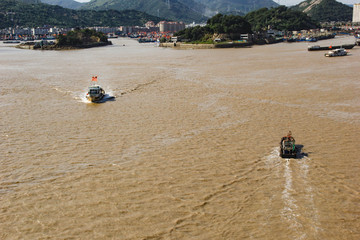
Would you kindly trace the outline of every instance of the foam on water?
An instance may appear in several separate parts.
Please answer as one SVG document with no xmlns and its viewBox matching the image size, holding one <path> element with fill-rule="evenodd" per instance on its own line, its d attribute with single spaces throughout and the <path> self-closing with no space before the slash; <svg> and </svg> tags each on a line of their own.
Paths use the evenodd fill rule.
<svg viewBox="0 0 360 240">
<path fill-rule="evenodd" d="M 310 160 L 310 158 L 306 156 L 305 155 L 302 159 L 296 162 L 299 165 L 300 169 L 300 173 L 302 177 L 303 182 L 303 186 L 305 186 L 306 195 L 306 199 L 307 199 L 309 203 L 308 204 L 309 208 L 311 211 L 309 222 L 311 222 L 312 225 L 314 230 L 314 234 L 317 235 L 319 231 L 323 231 L 320 225 L 319 217 L 319 213 L 318 210 L 315 205 L 314 198 L 314 191 L 312 186 L 308 179 L 309 169 L 310 168 L 308 164 Z"/>
<path fill-rule="evenodd" d="M 314 230 L 311 234 L 317 236 L 322 229 L 319 220 L 319 214 L 314 201 L 314 191 L 308 178 L 309 169 L 310 167 L 308 163 L 311 159 L 304 154 L 299 153 L 297 159 L 286 159 L 279 157 L 279 147 L 274 147 L 269 155 L 264 158 L 265 165 L 272 173 L 276 178 L 282 175 L 284 182 L 281 194 L 281 198 L 283 202 L 283 207 L 281 211 L 281 216 L 287 223 L 290 229 L 293 231 L 294 239 L 306 239 L 309 237 L 309 233 L 303 232 L 304 226 L 302 219 L 306 218 Z M 304 204 L 303 200 L 297 199 L 303 197 L 297 193 L 297 189 L 293 186 L 300 183 L 305 188 L 305 194 L 304 198 L 306 202 Z M 295 177 L 294 170 L 299 177 Z"/>
<path fill-rule="evenodd" d="M 82 92 L 80 93 L 76 93 L 74 94 L 74 98 L 78 100 L 78 102 L 87 103 L 85 104 L 93 103 L 87 99 L 86 95 L 87 94 Z M 108 94 L 107 92 L 101 101 L 99 101 L 99 103 L 103 103 L 109 101 L 114 101 L 115 97 L 112 93 L 113 92 L 109 92 Z"/>
<path fill-rule="evenodd" d="M 293 184 L 293 180 L 292 171 L 290 165 L 291 160 L 290 159 L 286 159 L 284 163 L 284 173 L 283 175 L 285 179 L 284 185 L 284 189 L 282 193 L 282 198 L 284 202 L 284 207 L 282 211 L 282 216 L 289 224 L 290 228 L 298 232 L 299 228 L 303 227 L 302 226 L 298 219 L 301 216 L 298 212 L 298 208 L 296 199 L 292 196 L 293 191 L 294 193 Z M 301 237 L 296 239 L 303 239 L 302 236 Z"/>
</svg>

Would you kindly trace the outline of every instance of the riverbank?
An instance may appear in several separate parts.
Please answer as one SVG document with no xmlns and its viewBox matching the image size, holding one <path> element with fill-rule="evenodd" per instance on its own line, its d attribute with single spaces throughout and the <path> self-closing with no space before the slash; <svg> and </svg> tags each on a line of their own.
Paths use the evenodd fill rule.
<svg viewBox="0 0 360 240">
<path fill-rule="evenodd" d="M 231 41 L 231 40 L 219 42 L 209 43 L 203 43 L 181 42 L 171 42 L 161 43 L 159 47 L 167 47 L 183 49 L 203 49 L 226 48 L 238 48 L 249 47 L 254 45 L 258 45 L 273 44 L 283 42 L 301 42 L 305 41 L 310 42 L 315 42 L 320 40 L 324 40 L 331 39 L 335 38 L 335 34 L 331 33 L 321 33 L 319 34 L 315 34 L 299 35 L 295 37 L 280 37 L 260 35 L 248 35 L 247 39 L 241 40 L 237 40 Z"/>
<path fill-rule="evenodd" d="M 170 42 L 166 43 L 160 43 L 160 47 L 166 47 L 184 49 L 205 49 L 224 48 L 234 48 L 249 47 L 254 44 L 248 43 L 241 43 L 231 42 L 225 43 L 205 44 L 193 44 L 189 43 L 173 42 Z"/>
<path fill-rule="evenodd" d="M 108 42 L 100 42 L 84 44 L 68 46 L 60 46 L 56 44 L 49 44 L 45 42 L 29 42 L 20 44 L 14 47 L 21 49 L 41 50 L 72 50 L 89 48 L 105 46 L 112 45 L 112 42 L 110 41 L 106 41 Z"/>
</svg>

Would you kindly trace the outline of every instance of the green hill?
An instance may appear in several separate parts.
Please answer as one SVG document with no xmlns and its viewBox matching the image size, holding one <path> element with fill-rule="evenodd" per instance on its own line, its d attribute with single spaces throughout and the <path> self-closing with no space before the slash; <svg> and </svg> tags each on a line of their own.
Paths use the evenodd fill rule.
<svg viewBox="0 0 360 240">
<path fill-rule="evenodd" d="M 248 13 L 245 17 L 239 16 L 218 14 L 209 19 L 206 26 L 202 27 L 199 26 L 187 28 L 176 33 L 175 35 L 192 42 L 197 43 L 213 43 L 214 37 L 222 34 L 227 35 L 227 37 L 233 40 L 239 39 L 240 33 L 244 33 L 261 32 L 267 30 L 270 25 L 272 29 L 287 31 L 309 29 L 318 27 L 319 23 L 315 22 L 308 16 L 304 13 L 291 10 L 284 6 L 280 6 L 272 9 L 264 8 Z"/>
<path fill-rule="evenodd" d="M 250 33 L 252 32 L 250 23 L 244 19 L 244 17 L 237 15 L 223 15 L 220 13 L 207 20 L 207 25 L 203 27 L 199 26 L 191 27 L 178 32 L 174 35 L 184 39 L 186 39 L 191 42 L 196 43 L 211 43 L 212 45 L 214 39 L 214 35 L 221 35 L 234 40 L 239 39 L 240 33 Z"/>
<path fill-rule="evenodd" d="M 302 2 L 295 6 L 291 7 L 291 9 L 303 12 L 310 16 L 315 20 L 322 22 L 341 21 L 351 21 L 353 12 L 352 8 L 347 5 L 338 2 L 334 0 L 320 0 L 316 1 L 308 0 Z"/>
<path fill-rule="evenodd" d="M 254 31 L 260 31 L 268 29 L 269 25 L 273 29 L 285 31 L 301 30 L 308 29 L 313 29 L 319 27 L 319 24 L 303 12 L 295 11 L 291 10 L 284 6 L 278 6 L 280 7 L 270 9 L 264 8 L 248 13 L 244 18 L 251 24 Z"/>
<path fill-rule="evenodd" d="M 112 9 L 121 11 L 122 10 L 131 9 L 148 13 L 148 14 L 160 17 L 166 19 L 170 19 L 178 21 L 191 22 L 204 22 L 207 18 L 204 17 L 202 13 L 205 9 L 198 4 L 200 3 L 196 3 L 192 0 L 173 0 L 169 1 L 163 0 L 93 0 L 83 5 L 82 9 L 101 10 L 105 10 Z"/>
<path fill-rule="evenodd" d="M 279 5 L 278 4 L 271 0 L 196 0 L 196 1 L 201 3 L 215 11 L 218 11 L 222 13 L 239 12 L 247 13 L 258 9 L 266 7 L 267 8 L 273 7 L 277 7 Z"/>
<path fill-rule="evenodd" d="M 102 26 L 116 27 L 120 26 L 143 25 L 148 21 L 160 22 L 162 19 L 149 15 L 145 13 L 133 10 L 120 11 L 112 10 L 104 11 L 82 10 L 75 10 L 67 9 L 62 7 L 39 3 L 40 4 L 29 4 L 13 0 L 0 0 L 0 29 L 16 26 L 23 27 L 40 27 L 46 25 L 61 27 L 79 27 Z M 10 11 L 13 14 L 9 14 Z"/>
<path fill-rule="evenodd" d="M 44 3 L 52 5 L 57 5 L 65 8 L 74 9 L 79 9 L 83 4 L 79 2 L 72 0 L 39 0 L 43 3 Z"/>
</svg>

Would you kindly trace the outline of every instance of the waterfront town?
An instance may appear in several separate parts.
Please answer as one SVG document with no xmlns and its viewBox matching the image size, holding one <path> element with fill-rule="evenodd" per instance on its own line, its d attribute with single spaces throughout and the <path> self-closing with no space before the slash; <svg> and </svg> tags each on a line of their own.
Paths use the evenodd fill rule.
<svg viewBox="0 0 360 240">
<path fill-rule="evenodd" d="M 267 30 L 261 33 L 243 34 L 239 35 L 238 43 L 243 44 L 263 44 L 284 41 L 292 42 L 299 41 L 310 41 L 314 42 L 318 40 L 325 39 L 337 33 L 354 35 L 358 40 L 360 36 L 360 4 L 354 4 L 353 21 L 345 23 L 326 23 L 324 28 L 307 30 L 286 32 L 272 29 L 270 25 Z M 205 23 L 199 24 L 194 23 L 186 25 L 184 22 L 166 21 L 161 21 L 157 23 L 149 21 L 142 26 L 97 27 L 95 26 L 88 28 L 106 34 L 108 38 L 127 37 L 138 39 L 139 43 L 152 42 L 175 42 L 185 40 L 172 36 L 177 32 L 190 27 L 207 25 Z M 55 40 L 60 35 L 64 35 L 75 28 L 62 28 L 54 26 L 44 26 L 40 27 L 32 28 L 10 27 L 5 29 L 0 29 L 0 40 L 6 43 L 17 43 L 30 41 L 49 40 Z M 227 39 L 213 38 L 213 42 L 220 42 Z M 359 39 L 356 44 L 360 44 Z"/>
<path fill-rule="evenodd" d="M 177 32 L 191 26 L 195 26 L 195 24 L 186 25 L 182 22 L 170 22 L 162 21 L 157 24 L 149 20 L 144 26 L 131 26 L 109 27 L 88 27 L 90 28 L 107 35 L 109 39 L 121 37 L 127 37 L 137 39 L 139 43 L 154 42 L 165 42 L 180 41 L 182 40 L 172 36 Z M 327 28 L 297 31 L 288 32 L 278 31 L 270 29 L 261 35 L 265 43 L 272 43 L 282 41 L 294 42 L 299 41 L 308 41 L 315 42 L 315 41 L 327 38 L 335 33 L 354 34 L 357 38 L 359 35 L 359 26 L 354 26 L 350 24 L 345 24 L 335 29 L 333 28 Z M 53 41 L 60 34 L 66 35 L 68 31 L 75 30 L 72 28 L 61 28 L 46 26 L 42 27 L 32 28 L 10 28 L 0 30 L 0 40 L 6 43 L 18 43 L 22 42 L 46 40 Z M 256 34 L 241 34 L 239 41 L 242 44 L 251 44 L 255 38 L 260 37 Z M 220 41 L 220 39 L 214 39 L 214 42 Z"/>
<path fill-rule="evenodd" d="M 108 36 L 108 38 L 114 38 L 119 36 L 124 37 L 128 37 L 135 38 L 144 39 L 144 41 L 155 41 L 162 38 L 170 39 L 175 32 L 185 29 L 186 25 L 182 22 L 173 22 L 161 21 L 156 24 L 152 21 L 148 21 L 144 26 L 130 26 L 108 27 L 88 27 L 97 31 L 102 32 Z M 53 40 L 60 34 L 65 34 L 69 31 L 73 30 L 73 28 L 60 28 L 52 26 L 42 26 L 44 27 L 30 28 L 9 28 L 0 30 L 0 40 L 7 42 L 23 41 L 46 40 Z M 193 26 L 191 24 L 187 26 Z"/>
</svg>

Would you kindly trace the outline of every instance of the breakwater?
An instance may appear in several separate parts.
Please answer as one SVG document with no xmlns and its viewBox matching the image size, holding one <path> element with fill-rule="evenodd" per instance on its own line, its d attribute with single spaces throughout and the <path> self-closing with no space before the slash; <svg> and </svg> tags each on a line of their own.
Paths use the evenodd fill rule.
<svg viewBox="0 0 360 240">
<path fill-rule="evenodd" d="M 184 49 L 205 49 L 224 48 L 235 48 L 248 47 L 254 44 L 249 43 L 245 43 L 241 42 L 242 43 L 231 42 L 225 43 L 205 44 L 195 44 L 187 43 L 171 42 L 169 43 L 162 43 L 161 42 L 160 47 L 166 47 Z"/>
<path fill-rule="evenodd" d="M 99 47 L 103 46 L 112 45 L 112 42 L 110 41 L 106 41 L 108 42 L 100 42 L 84 44 L 74 45 L 64 46 L 60 46 L 56 44 L 50 44 L 46 42 L 29 42 L 20 44 L 15 47 L 22 49 L 42 50 L 68 50 L 83 49 L 88 48 Z"/>
</svg>

